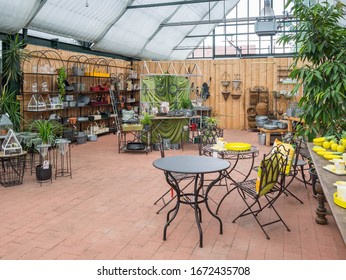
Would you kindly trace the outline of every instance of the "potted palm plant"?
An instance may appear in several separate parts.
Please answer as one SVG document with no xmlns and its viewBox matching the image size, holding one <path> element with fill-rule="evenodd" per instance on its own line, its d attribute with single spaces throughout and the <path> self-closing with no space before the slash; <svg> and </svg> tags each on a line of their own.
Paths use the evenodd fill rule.
<svg viewBox="0 0 346 280">
<path fill-rule="evenodd" d="M 40 139 L 41 137 L 42 143 L 36 146 L 36 148 L 40 154 L 41 159 L 40 164 L 36 166 L 36 176 L 37 180 L 41 182 L 43 181 L 50 180 L 52 176 L 52 165 L 49 161 L 48 154 L 49 149 L 54 142 L 54 141 L 57 136 L 62 134 L 63 127 L 62 124 L 54 120 L 48 120 L 40 119 L 32 122 L 29 126 L 30 130 L 38 132 Z"/>
</svg>

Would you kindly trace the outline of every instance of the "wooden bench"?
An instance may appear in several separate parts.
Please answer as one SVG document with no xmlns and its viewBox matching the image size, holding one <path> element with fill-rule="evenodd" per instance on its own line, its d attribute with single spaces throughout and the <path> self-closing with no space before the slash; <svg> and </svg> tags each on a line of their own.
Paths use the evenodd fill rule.
<svg viewBox="0 0 346 280">
<path fill-rule="evenodd" d="M 288 131 L 287 129 L 275 129 L 271 130 L 263 128 L 257 128 L 259 129 L 261 133 L 265 133 L 266 135 L 266 146 L 270 146 L 270 137 L 272 133 L 280 133 L 282 135 Z"/>
</svg>

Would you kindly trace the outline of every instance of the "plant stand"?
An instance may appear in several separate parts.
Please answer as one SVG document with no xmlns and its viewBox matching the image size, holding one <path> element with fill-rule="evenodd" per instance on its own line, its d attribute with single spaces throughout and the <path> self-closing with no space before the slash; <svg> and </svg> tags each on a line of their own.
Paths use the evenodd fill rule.
<svg viewBox="0 0 346 280">
<path fill-rule="evenodd" d="M 16 153 L 9 155 L 4 155 L 3 152 L 0 152 L 1 169 L 0 170 L 0 184 L 6 187 L 18 185 L 22 184 L 23 180 L 24 172 L 25 168 L 26 156 L 27 153 L 24 151 L 20 153 Z"/>
<path fill-rule="evenodd" d="M 50 159 L 50 150 L 51 146 L 48 144 L 42 144 L 35 146 L 38 151 L 40 156 L 39 165 L 36 166 L 36 176 L 37 182 L 41 184 L 49 181 L 52 183 L 52 166 L 53 165 L 49 164 L 48 168 L 43 168 L 44 162 L 47 158 L 49 163 Z"/>
<path fill-rule="evenodd" d="M 59 139 L 55 140 L 56 148 L 54 151 L 55 173 L 55 179 L 57 179 L 57 177 L 68 177 L 72 178 L 71 154 L 71 150 L 70 143 L 72 142 L 66 139 Z"/>
</svg>

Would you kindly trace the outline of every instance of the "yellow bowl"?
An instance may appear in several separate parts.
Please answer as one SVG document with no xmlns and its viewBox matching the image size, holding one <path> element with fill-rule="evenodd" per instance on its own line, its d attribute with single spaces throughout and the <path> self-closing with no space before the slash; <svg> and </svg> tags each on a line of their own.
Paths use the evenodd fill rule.
<svg viewBox="0 0 346 280">
<path fill-rule="evenodd" d="M 317 153 L 319 156 L 323 156 L 328 154 L 332 155 L 333 153 L 334 152 L 324 151 L 317 151 Z"/>
<path fill-rule="evenodd" d="M 245 143 L 234 142 L 232 143 L 227 143 L 226 142 L 225 147 L 227 150 L 240 151 L 247 151 L 251 149 L 251 144 Z"/>
<path fill-rule="evenodd" d="M 324 157 L 324 158 L 328 160 L 335 159 L 341 159 L 342 157 L 342 156 L 331 154 L 326 154 L 322 156 Z"/>
</svg>

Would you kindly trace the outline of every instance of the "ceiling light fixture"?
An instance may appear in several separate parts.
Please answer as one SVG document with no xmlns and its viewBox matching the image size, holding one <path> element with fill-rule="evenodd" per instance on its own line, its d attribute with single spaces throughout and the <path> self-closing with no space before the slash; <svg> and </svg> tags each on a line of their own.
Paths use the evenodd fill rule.
<svg viewBox="0 0 346 280">
<path fill-rule="evenodd" d="M 89 7 L 89 5 L 88 0 L 86 0 L 85 7 Z"/>
<path fill-rule="evenodd" d="M 263 8 L 257 21 L 255 24 L 255 33 L 259 36 L 271 36 L 275 35 L 278 31 L 278 26 L 275 18 L 275 14 L 273 9 L 272 6 L 271 0 L 264 0 L 264 8 Z"/>
</svg>

